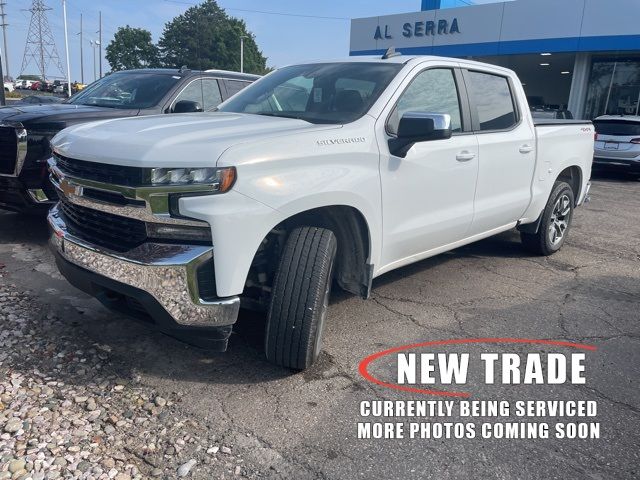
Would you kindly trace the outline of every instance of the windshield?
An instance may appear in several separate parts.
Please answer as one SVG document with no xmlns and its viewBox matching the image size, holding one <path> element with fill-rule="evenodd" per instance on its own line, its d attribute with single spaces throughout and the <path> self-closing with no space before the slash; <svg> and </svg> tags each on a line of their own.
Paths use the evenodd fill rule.
<svg viewBox="0 0 640 480">
<path fill-rule="evenodd" d="M 342 124 L 352 122 L 365 114 L 403 66 L 398 64 L 350 62 L 337 63 L 300 65 L 282 68 L 246 88 L 219 107 L 219 111 L 227 112 L 244 113 L 299 119 L 314 123 Z"/>
<path fill-rule="evenodd" d="M 68 103 L 74 104 L 127 109 L 141 109 L 153 107 L 158 104 L 171 88 L 179 82 L 181 77 L 169 74 L 149 73 L 128 73 L 115 73 L 103 78 L 89 86 L 71 98 Z"/>
</svg>

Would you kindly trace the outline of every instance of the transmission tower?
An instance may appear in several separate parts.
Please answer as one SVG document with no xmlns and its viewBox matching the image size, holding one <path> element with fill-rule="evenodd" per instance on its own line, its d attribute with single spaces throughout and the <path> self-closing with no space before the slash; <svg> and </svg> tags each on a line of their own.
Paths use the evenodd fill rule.
<svg viewBox="0 0 640 480">
<path fill-rule="evenodd" d="M 32 0 L 32 7 L 27 10 L 31 12 L 31 17 L 20 74 L 23 74 L 25 70 L 33 60 L 38 69 L 42 79 L 46 79 L 46 72 L 49 65 L 54 64 L 64 77 L 64 72 L 61 61 L 56 48 L 55 43 L 47 17 L 47 11 L 52 10 L 44 4 L 44 0 Z"/>
</svg>

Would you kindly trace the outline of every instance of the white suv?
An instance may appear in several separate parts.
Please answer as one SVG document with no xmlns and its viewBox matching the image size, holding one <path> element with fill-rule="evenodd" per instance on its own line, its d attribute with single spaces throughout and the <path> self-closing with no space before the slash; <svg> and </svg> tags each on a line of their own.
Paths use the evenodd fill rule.
<svg viewBox="0 0 640 480">
<path fill-rule="evenodd" d="M 598 117 L 593 121 L 597 134 L 595 144 L 594 168 L 605 170 L 615 170 L 629 173 L 635 175 L 640 175 L 640 116 L 611 116 L 607 115 Z"/>
</svg>

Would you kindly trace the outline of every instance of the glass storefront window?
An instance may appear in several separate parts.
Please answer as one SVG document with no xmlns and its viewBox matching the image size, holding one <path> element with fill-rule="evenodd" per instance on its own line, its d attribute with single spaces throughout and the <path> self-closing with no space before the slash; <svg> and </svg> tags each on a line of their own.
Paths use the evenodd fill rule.
<svg viewBox="0 0 640 480">
<path fill-rule="evenodd" d="M 640 111 L 640 58 L 624 58 L 606 59 L 593 59 L 585 108 L 585 117 L 591 119 L 604 114 L 613 115 L 638 115 Z"/>
</svg>

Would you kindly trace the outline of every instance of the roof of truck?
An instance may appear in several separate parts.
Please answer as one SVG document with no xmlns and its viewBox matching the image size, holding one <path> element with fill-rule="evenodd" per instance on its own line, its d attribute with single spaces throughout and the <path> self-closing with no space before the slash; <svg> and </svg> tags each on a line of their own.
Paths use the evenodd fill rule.
<svg viewBox="0 0 640 480">
<path fill-rule="evenodd" d="M 335 59 L 321 59 L 303 62 L 299 64 L 332 63 L 372 63 L 380 63 L 407 64 L 415 60 L 415 63 L 426 61 L 449 61 L 462 64 L 468 67 L 472 67 L 485 68 L 489 67 L 493 70 L 516 76 L 512 70 L 501 66 L 470 60 L 458 58 L 430 55 L 410 55 L 396 54 L 396 55 L 385 59 L 380 55 L 353 56 Z"/>
</svg>

